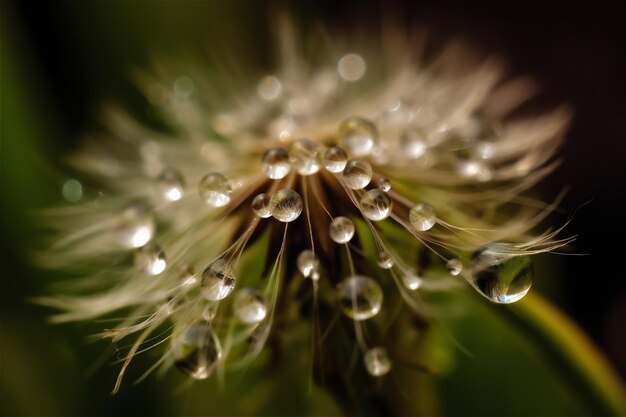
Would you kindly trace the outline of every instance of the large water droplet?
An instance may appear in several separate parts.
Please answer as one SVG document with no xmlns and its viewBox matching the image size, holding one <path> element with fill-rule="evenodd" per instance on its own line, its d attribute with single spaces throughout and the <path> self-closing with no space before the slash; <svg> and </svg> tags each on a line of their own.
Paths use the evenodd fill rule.
<svg viewBox="0 0 626 417">
<path fill-rule="evenodd" d="M 184 179 L 181 173 L 176 168 L 168 167 L 161 172 L 157 179 L 157 188 L 162 198 L 168 201 L 178 201 L 183 197 L 184 187 Z"/>
<path fill-rule="evenodd" d="M 379 189 L 373 189 L 368 191 L 361 197 L 360 204 L 361 211 L 366 218 L 375 221 L 379 221 L 385 219 L 390 215 L 392 207 L 392 200 L 386 193 Z"/>
<path fill-rule="evenodd" d="M 354 235 L 355 229 L 353 221 L 346 217 L 340 216 L 333 219 L 331 223 L 329 228 L 329 232 L 331 239 L 337 243 L 346 243 L 350 241 Z"/>
<path fill-rule="evenodd" d="M 308 139 L 300 139 L 293 142 L 290 147 L 289 154 L 289 161 L 294 169 L 301 175 L 311 175 L 319 171 L 322 161 L 322 156 L 318 144 Z"/>
<path fill-rule="evenodd" d="M 271 179 L 280 179 L 285 177 L 289 172 L 291 168 L 289 161 L 289 154 L 287 150 L 280 147 L 276 147 L 266 151 L 262 159 L 262 168 L 267 177 Z"/>
<path fill-rule="evenodd" d="M 134 256 L 134 263 L 136 268 L 141 272 L 147 275 L 157 275 L 163 272 L 166 267 L 165 252 L 156 244 L 148 244 L 136 250 Z"/>
<path fill-rule="evenodd" d="M 355 82 L 362 78 L 365 73 L 366 69 L 366 64 L 362 57 L 356 54 L 352 53 L 344 56 L 338 61 L 338 65 L 337 69 L 340 76 L 345 80 L 351 82 Z"/>
<path fill-rule="evenodd" d="M 228 264 L 222 259 L 217 259 L 203 271 L 200 287 L 202 296 L 210 301 L 219 301 L 231 294 L 235 287 L 236 281 L 232 271 L 232 266 Z"/>
<path fill-rule="evenodd" d="M 233 304 L 233 310 L 240 321 L 247 324 L 255 324 L 261 322 L 266 317 L 268 309 L 264 298 L 258 290 L 254 288 L 244 288 L 236 293 Z"/>
<path fill-rule="evenodd" d="M 506 304 L 516 302 L 526 295 L 532 285 L 533 273 L 533 266 L 530 256 L 512 256 L 507 253 L 508 245 L 499 243 L 486 246 L 474 255 L 471 265 L 472 269 L 472 281 L 477 290 L 493 302 Z"/>
<path fill-rule="evenodd" d="M 405 157 L 412 159 L 417 159 L 425 154 L 427 148 L 424 134 L 416 129 L 409 129 L 402 134 L 400 141 L 400 150 Z"/>
<path fill-rule="evenodd" d="M 179 340 L 175 342 L 173 350 L 175 361 L 175 366 L 193 378 L 199 380 L 206 379 L 212 372 L 215 368 L 221 356 L 221 346 L 214 332 L 205 324 L 194 324 L 188 328 Z"/>
<path fill-rule="evenodd" d="M 325 152 L 324 159 L 324 164 L 327 170 L 334 173 L 338 173 L 343 171 L 347 163 L 348 159 L 347 153 L 343 148 L 336 146 L 330 148 Z"/>
<path fill-rule="evenodd" d="M 410 222 L 415 229 L 419 231 L 426 231 L 430 229 L 435 225 L 437 218 L 435 213 L 432 207 L 424 203 L 419 203 L 410 209 L 409 217 Z"/>
<path fill-rule="evenodd" d="M 339 134 L 340 144 L 352 157 L 361 157 L 370 155 L 378 142 L 378 132 L 376 126 L 368 120 L 358 117 L 350 117 L 342 122 L 339 127 Z"/>
<path fill-rule="evenodd" d="M 270 202 L 272 216 L 278 220 L 284 222 L 291 222 L 298 218 L 302 211 L 303 207 L 303 201 L 299 194 L 293 190 L 289 189 L 283 189 L 272 195 Z"/>
<path fill-rule="evenodd" d="M 216 207 L 221 207 L 227 205 L 230 201 L 231 197 L 230 196 L 232 188 L 225 176 L 220 173 L 209 173 L 201 179 L 199 186 L 199 193 L 201 197 L 209 206 Z"/>
<path fill-rule="evenodd" d="M 369 277 L 356 275 L 347 278 L 337 285 L 337 291 L 338 297 L 342 311 L 349 317 L 358 321 L 365 320 L 373 317 L 381 310 L 383 299 L 383 293 L 378 283 Z"/>
<path fill-rule="evenodd" d="M 298 255 L 297 262 L 297 266 L 299 270 L 305 278 L 312 277 L 313 273 L 318 271 L 319 265 L 319 261 L 313 251 L 309 250 L 304 250 Z"/>
<path fill-rule="evenodd" d="M 386 374 L 391 370 L 392 364 L 389 358 L 385 349 L 381 347 L 376 347 L 367 351 L 364 356 L 364 360 L 365 366 L 369 374 L 377 377 L 382 376 Z"/>
<path fill-rule="evenodd" d="M 269 195 L 265 193 L 262 193 L 256 196 L 255 196 L 252 202 L 252 209 L 255 214 L 259 217 L 264 218 L 269 218 L 272 214 L 270 202 L 271 199 Z"/>
<path fill-rule="evenodd" d="M 135 203 L 126 208 L 120 215 L 115 228 L 116 237 L 119 243 L 126 248 L 135 248 L 142 247 L 152 239 L 155 229 L 155 224 L 152 212 L 144 205 L 140 203 Z"/>
<path fill-rule="evenodd" d="M 371 180 L 373 172 L 371 165 L 367 161 L 360 159 L 353 159 L 348 162 L 343 171 L 343 177 L 346 184 L 352 189 L 361 189 L 368 185 Z"/>
</svg>

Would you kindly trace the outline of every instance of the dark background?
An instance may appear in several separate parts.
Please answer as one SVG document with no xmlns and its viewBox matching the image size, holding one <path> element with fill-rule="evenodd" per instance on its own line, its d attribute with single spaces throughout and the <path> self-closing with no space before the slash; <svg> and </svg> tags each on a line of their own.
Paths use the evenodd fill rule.
<svg viewBox="0 0 626 417">
<path fill-rule="evenodd" d="M 286 3 L 282 4 L 299 16 L 318 19 L 339 27 L 364 19 L 375 19 L 383 12 L 395 13 L 416 25 L 429 27 L 432 39 L 461 38 L 502 56 L 508 61 L 511 74 L 532 74 L 541 84 L 541 101 L 549 106 L 565 102 L 573 107 L 575 116 L 562 151 L 563 164 L 541 184 L 540 193 L 547 199 L 556 195 L 565 186 L 572 186 L 562 206 L 568 214 L 582 205 L 564 234 L 577 234 L 576 252 L 590 254 L 582 257 L 561 257 L 555 261 L 563 277 L 558 287 L 546 285 L 545 292 L 588 333 L 625 377 L 626 371 L 626 285 L 624 270 L 624 244 L 626 140 L 624 94 L 624 13 L 620 2 L 432 2 L 347 2 L 337 6 L 329 1 L 315 4 Z M 2 8 L 11 11 L 11 22 L 34 53 L 32 58 L 54 107 L 53 113 L 66 135 L 48 137 L 44 147 L 52 160 L 74 146 L 80 135 L 92 128 L 102 99 L 123 97 L 129 86 L 129 68 L 143 65 L 152 50 L 174 51 L 180 42 L 200 46 L 206 44 L 211 29 L 204 18 L 205 13 L 230 13 L 226 3 L 202 2 L 58 2 L 4 2 Z M 247 24 L 262 30 L 268 6 L 276 7 L 275 3 L 236 3 Z M 3 232 L 3 265 L 13 265 L 13 269 L 3 270 L 3 282 L 8 274 L 26 273 L 23 251 L 6 242 Z M 32 282 L 23 286 L 9 306 L 16 306 L 26 296 L 39 290 Z M 554 220 L 561 223 L 566 216 Z"/>
</svg>

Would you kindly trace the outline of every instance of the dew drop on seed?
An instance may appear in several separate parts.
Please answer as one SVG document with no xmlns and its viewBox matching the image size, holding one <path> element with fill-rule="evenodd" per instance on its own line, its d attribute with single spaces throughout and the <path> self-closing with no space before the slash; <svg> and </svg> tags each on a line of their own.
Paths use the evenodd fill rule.
<svg viewBox="0 0 626 417">
<path fill-rule="evenodd" d="M 266 317 L 268 309 L 264 298 L 258 290 L 254 288 L 244 288 L 236 293 L 233 302 L 233 309 L 235 314 L 240 321 L 247 324 L 255 324 L 261 322 Z"/>
<path fill-rule="evenodd" d="M 361 157 L 370 155 L 378 143 L 378 132 L 376 126 L 368 120 L 358 117 L 350 117 L 342 122 L 339 127 L 339 135 L 340 145 L 346 150 L 348 154 L 354 157 Z"/>
<path fill-rule="evenodd" d="M 206 299 L 210 301 L 219 301 L 231 294 L 235 287 L 236 281 L 232 271 L 232 267 L 222 259 L 217 259 L 206 268 L 203 272 L 200 285 L 201 294 Z"/>
<path fill-rule="evenodd" d="M 298 256 L 297 261 L 297 265 L 298 269 L 302 274 L 306 278 L 312 277 L 314 273 L 318 271 L 319 265 L 319 261 L 313 251 L 309 250 L 303 250 Z"/>
<path fill-rule="evenodd" d="M 461 273 L 463 269 L 463 265 L 460 259 L 453 258 L 448 261 L 446 266 L 449 273 L 454 276 L 458 276 Z"/>
<path fill-rule="evenodd" d="M 426 231 L 430 229 L 435 225 L 437 218 L 433 208 L 425 203 L 418 203 L 410 209 L 409 214 L 409 219 L 411 224 L 416 230 L 421 231 Z"/>
<path fill-rule="evenodd" d="M 344 314 L 357 321 L 366 320 L 375 316 L 381 310 L 383 299 L 383 293 L 378 283 L 372 279 L 365 276 L 356 275 L 347 278 L 337 285 L 337 292 L 340 305 Z"/>
<path fill-rule="evenodd" d="M 527 294 L 532 284 L 533 274 L 532 259 L 528 256 L 512 256 L 506 253 L 508 245 L 500 243 L 488 245 L 480 250 L 473 256 L 471 264 L 472 271 L 472 283 L 478 291 L 493 302 L 505 304 L 516 302 Z"/>
<path fill-rule="evenodd" d="M 329 227 L 329 234 L 332 240 L 337 243 L 346 243 L 350 241 L 354 235 L 355 231 L 355 227 L 352 221 L 346 217 L 340 216 L 333 219 Z"/>
<path fill-rule="evenodd" d="M 303 207 L 303 201 L 299 194 L 293 190 L 289 189 L 283 189 L 273 194 L 270 200 L 270 204 L 272 215 L 274 218 L 282 222 L 291 222 L 297 219 L 301 214 Z"/>
<path fill-rule="evenodd" d="M 406 288 L 410 290 L 416 290 L 421 286 L 421 282 L 422 282 L 419 276 L 414 272 L 409 270 L 410 271 L 404 271 L 402 275 L 402 282 L 405 287 Z"/>
<path fill-rule="evenodd" d="M 82 199 L 83 193 L 83 186 L 78 180 L 74 179 L 70 179 L 65 182 L 62 187 L 62 195 L 66 201 L 73 203 L 77 202 Z"/>
<path fill-rule="evenodd" d="M 357 81 L 362 78 L 365 73 L 366 69 L 366 64 L 363 58 L 356 54 L 352 53 L 344 56 L 338 61 L 338 65 L 337 69 L 340 77 L 347 81 L 352 82 Z"/>
<path fill-rule="evenodd" d="M 208 378 L 215 368 L 221 356 L 221 347 L 218 339 L 212 329 L 205 324 L 194 324 L 187 329 L 179 340 L 174 343 L 173 350 L 175 361 L 175 366 L 180 370 L 195 379 L 200 380 Z"/>
<path fill-rule="evenodd" d="M 144 274 L 153 276 L 162 273 L 166 267 L 165 253 L 157 244 L 148 244 L 140 248 L 136 249 L 134 256 L 134 264 L 137 270 Z"/>
<path fill-rule="evenodd" d="M 372 167 L 367 161 L 360 159 L 353 159 L 348 161 L 343 171 L 343 177 L 345 182 L 350 188 L 355 190 L 363 188 L 368 185 L 371 180 L 373 173 Z"/>
<path fill-rule="evenodd" d="M 115 229 L 115 233 L 118 241 L 124 248 L 138 248 L 143 246 L 151 240 L 154 234 L 155 228 L 155 223 L 153 214 L 144 204 L 138 203 L 134 203 L 126 208 L 119 216 Z"/>
<path fill-rule="evenodd" d="M 418 130 L 414 129 L 409 129 L 402 134 L 400 140 L 400 150 L 405 157 L 412 159 L 417 159 L 423 156 L 426 152 L 427 147 L 426 142 L 424 138 L 424 134 Z"/>
<path fill-rule="evenodd" d="M 382 376 L 386 374 L 391 370 L 392 364 L 385 349 L 381 347 L 375 347 L 367 351 L 364 356 L 364 361 L 366 369 L 369 374 L 373 376 L 378 377 Z"/>
<path fill-rule="evenodd" d="M 385 219 L 390 215 L 392 207 L 392 200 L 387 194 L 379 189 L 372 189 L 363 194 L 360 201 L 360 207 L 364 216 L 369 219 L 375 221 L 379 221 Z"/>
<path fill-rule="evenodd" d="M 378 255 L 377 259 L 377 263 L 379 267 L 385 269 L 389 269 L 394 265 L 394 261 L 390 254 L 389 253 L 385 251 L 381 251 Z"/>
<path fill-rule="evenodd" d="M 262 168 L 267 177 L 271 179 L 280 179 L 285 177 L 289 172 L 291 168 L 289 161 L 289 154 L 285 148 L 277 147 L 266 151 L 262 159 Z"/>
<path fill-rule="evenodd" d="M 206 203 L 208 205 L 212 207 L 221 207 L 226 205 L 230 202 L 232 189 L 231 185 L 224 175 L 220 173 L 209 173 L 201 179 L 199 186 L 199 193 L 201 197 Z"/>
<path fill-rule="evenodd" d="M 176 168 L 168 167 L 163 170 L 159 175 L 157 179 L 157 188 L 160 195 L 165 201 L 178 201 L 183 197 L 184 189 L 184 179 L 181 173 Z"/>
<path fill-rule="evenodd" d="M 391 189 L 391 181 L 389 178 L 385 177 L 381 177 L 377 182 L 378 188 L 383 191 L 385 192 L 389 192 Z"/>
<path fill-rule="evenodd" d="M 282 86 L 280 81 L 277 77 L 273 76 L 267 76 L 261 79 L 257 87 L 257 93 L 263 100 L 270 101 L 277 99 L 280 95 L 282 90 Z"/>
<path fill-rule="evenodd" d="M 308 139 L 299 139 L 292 143 L 289 150 L 289 161 L 293 169 L 294 169 L 301 175 L 311 175 L 318 172 L 322 163 L 322 155 L 318 144 Z"/>
<path fill-rule="evenodd" d="M 347 163 L 348 157 L 346 152 L 343 148 L 336 146 L 330 148 L 325 152 L 324 159 L 324 164 L 327 170 L 333 173 L 338 173 L 343 171 Z"/>
<path fill-rule="evenodd" d="M 270 203 L 271 199 L 269 195 L 265 193 L 261 193 L 254 197 L 252 201 L 252 210 L 258 217 L 263 218 L 267 218 L 271 217 L 272 213 Z"/>
</svg>

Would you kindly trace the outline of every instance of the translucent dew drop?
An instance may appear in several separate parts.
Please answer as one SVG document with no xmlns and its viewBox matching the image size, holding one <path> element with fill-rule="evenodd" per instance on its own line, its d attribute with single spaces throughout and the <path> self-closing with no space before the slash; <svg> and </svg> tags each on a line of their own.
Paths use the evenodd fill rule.
<svg viewBox="0 0 626 417">
<path fill-rule="evenodd" d="M 184 179 L 181 173 L 176 168 L 168 167 L 163 170 L 159 175 L 157 179 L 157 188 L 160 195 L 165 201 L 178 201 L 183 197 L 184 189 Z"/>
<path fill-rule="evenodd" d="M 280 179 L 285 177 L 289 172 L 291 168 L 289 161 L 289 153 L 285 148 L 278 147 L 267 150 L 262 159 L 262 168 L 267 177 L 271 179 Z"/>
<path fill-rule="evenodd" d="M 382 376 L 386 374 L 391 370 L 392 364 L 385 349 L 381 347 L 375 347 L 367 351 L 364 356 L 364 362 L 366 369 L 369 374 L 373 376 L 378 377 Z"/>
<path fill-rule="evenodd" d="M 233 303 L 233 310 L 238 319 L 244 323 L 249 324 L 255 324 L 261 322 L 266 317 L 268 309 L 264 298 L 258 290 L 254 288 L 244 288 L 236 293 Z"/>
<path fill-rule="evenodd" d="M 313 251 L 309 250 L 304 250 L 298 255 L 297 262 L 297 266 L 299 270 L 305 278 L 312 278 L 313 274 L 317 272 L 319 267 L 319 261 Z"/>
<path fill-rule="evenodd" d="M 264 218 L 269 218 L 272 214 L 270 202 L 271 199 L 269 195 L 265 193 L 261 193 L 254 197 L 252 201 L 252 209 L 255 214 L 259 217 Z"/>
<path fill-rule="evenodd" d="M 446 266 L 449 273 L 454 276 L 457 276 L 462 272 L 463 268 L 463 264 L 461 260 L 456 258 L 453 258 L 448 261 Z"/>
<path fill-rule="evenodd" d="M 354 82 L 360 80 L 365 73 L 366 69 L 366 64 L 362 57 L 354 53 L 350 53 L 342 57 L 338 62 L 337 70 L 341 78 L 345 80 L 350 82 Z"/>
<path fill-rule="evenodd" d="M 153 276 L 161 273 L 165 270 L 167 263 L 166 265 L 165 253 L 157 244 L 148 244 L 140 248 L 136 249 L 134 256 L 134 264 L 137 270 L 144 274 Z"/>
<path fill-rule="evenodd" d="M 381 251 L 378 255 L 377 259 L 377 263 L 380 268 L 386 269 L 390 269 L 394 265 L 394 261 L 392 257 L 389 253 L 385 251 Z"/>
<path fill-rule="evenodd" d="M 343 148 L 336 146 L 330 148 L 325 152 L 324 159 L 324 164 L 326 169 L 331 172 L 336 173 L 342 172 L 347 164 L 348 158 L 346 151 Z"/>
<path fill-rule="evenodd" d="M 491 169 L 487 166 L 481 162 L 472 160 L 463 161 L 457 164 L 457 169 L 458 173 L 463 177 L 475 179 L 482 182 L 487 182 L 493 178 L 493 173 Z"/>
<path fill-rule="evenodd" d="M 294 169 L 301 175 L 311 175 L 319 171 L 322 163 L 322 155 L 318 144 L 308 139 L 299 139 L 292 143 L 289 150 L 289 161 L 293 169 Z"/>
<path fill-rule="evenodd" d="M 339 127 L 339 138 L 340 144 L 352 157 L 361 157 L 370 155 L 378 143 L 378 131 L 376 127 L 371 121 L 358 117 L 350 117 L 342 122 Z"/>
<path fill-rule="evenodd" d="M 402 278 L 402 282 L 405 287 L 406 288 L 413 291 L 418 289 L 421 285 L 422 281 L 420 277 L 414 272 L 409 270 L 410 271 L 403 271 Z"/>
<path fill-rule="evenodd" d="M 337 293 L 341 309 L 347 316 L 357 321 L 366 320 L 375 316 L 382 309 L 383 293 L 378 283 L 372 279 L 366 276 L 355 275 L 347 278 L 337 285 Z"/>
<path fill-rule="evenodd" d="M 257 92 L 260 97 L 264 100 L 268 101 L 272 101 L 276 99 L 280 96 L 282 89 L 282 85 L 280 81 L 277 77 L 273 76 L 267 76 L 261 79 L 257 87 Z"/>
<path fill-rule="evenodd" d="M 340 216 L 334 218 L 330 224 L 329 229 L 329 234 L 332 240 L 337 243 L 346 243 L 350 241 L 354 235 L 355 231 L 355 227 L 353 221 L 346 217 Z"/>
<path fill-rule="evenodd" d="M 139 203 L 134 203 L 126 208 L 119 216 L 115 229 L 115 233 L 118 241 L 124 248 L 136 248 L 141 247 L 148 243 L 153 237 L 155 230 L 155 225 L 154 216 L 146 205 Z"/>
<path fill-rule="evenodd" d="M 204 298 L 210 301 L 218 301 L 223 299 L 230 295 L 234 289 L 236 284 L 235 278 L 233 274 L 231 265 L 227 264 L 223 259 L 218 259 L 210 264 L 203 272 L 200 284 L 201 293 Z"/>
<path fill-rule="evenodd" d="M 73 203 L 77 202 L 82 199 L 83 193 L 83 186 L 78 180 L 74 179 L 69 179 L 63 184 L 62 189 L 62 195 L 66 201 Z"/>
<path fill-rule="evenodd" d="M 403 156 L 412 159 L 417 159 L 421 157 L 425 154 L 427 149 L 425 137 L 423 133 L 418 130 L 414 129 L 409 129 L 402 134 L 400 140 L 400 150 Z"/>
<path fill-rule="evenodd" d="M 200 180 L 199 187 L 199 193 L 201 197 L 206 203 L 208 205 L 212 207 L 221 207 L 226 205 L 230 202 L 232 189 L 231 185 L 224 175 L 220 173 L 209 173 Z"/>
<path fill-rule="evenodd" d="M 271 198 L 270 203 L 271 211 L 274 218 L 282 222 L 291 222 L 297 219 L 301 214 L 303 207 L 303 201 L 299 194 L 293 190 L 289 189 L 278 190 Z"/>
<path fill-rule="evenodd" d="M 194 324 L 187 329 L 179 340 L 174 342 L 173 351 L 175 362 L 175 366 L 180 370 L 195 379 L 200 380 L 208 378 L 216 367 L 221 355 L 221 347 L 219 341 L 211 328 L 206 324 Z"/>
<path fill-rule="evenodd" d="M 493 302 L 505 304 L 516 302 L 525 296 L 531 287 L 533 276 L 533 266 L 530 256 L 513 256 L 506 254 L 507 244 L 493 244 L 487 246 L 479 251 L 473 256 L 471 265 L 472 271 L 471 279 L 474 286 L 479 292 Z"/>
<path fill-rule="evenodd" d="M 437 218 L 433 208 L 425 203 L 418 203 L 410 209 L 409 214 L 409 219 L 411 224 L 416 230 L 421 231 L 426 231 L 430 229 L 436 224 Z"/>
<path fill-rule="evenodd" d="M 389 178 L 385 177 L 381 177 L 377 182 L 378 188 L 383 191 L 388 193 L 391 189 L 391 181 Z"/>
<path fill-rule="evenodd" d="M 348 187 L 355 190 L 361 189 L 368 185 L 372 178 L 373 172 L 371 165 L 367 161 L 360 159 L 353 159 L 348 161 L 343 171 L 343 178 Z"/>
<path fill-rule="evenodd" d="M 386 193 L 379 189 L 372 189 L 363 194 L 360 201 L 360 207 L 364 216 L 369 219 L 375 221 L 379 221 L 385 219 L 390 215 L 392 207 L 392 200 Z"/>
</svg>

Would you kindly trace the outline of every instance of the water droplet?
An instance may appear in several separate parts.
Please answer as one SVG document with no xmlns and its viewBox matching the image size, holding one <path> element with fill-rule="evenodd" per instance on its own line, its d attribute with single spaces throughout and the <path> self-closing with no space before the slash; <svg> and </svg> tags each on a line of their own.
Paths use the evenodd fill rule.
<svg viewBox="0 0 626 417">
<path fill-rule="evenodd" d="M 181 338 L 174 345 L 175 366 L 193 378 L 200 380 L 208 378 L 215 368 L 221 356 L 221 346 L 214 332 L 205 324 L 194 324 L 187 329 Z"/>
<path fill-rule="evenodd" d="M 433 208 L 425 203 L 419 203 L 412 207 L 409 212 L 409 219 L 411 224 L 416 230 L 421 231 L 426 231 L 430 229 L 435 225 L 437 218 Z"/>
<path fill-rule="evenodd" d="M 506 251 L 510 248 L 505 244 L 499 243 L 489 245 L 477 252 L 472 259 L 472 282 L 477 290 L 493 302 L 506 304 L 518 301 L 527 294 L 532 284 L 533 274 L 533 266 L 530 256 L 512 256 Z"/>
<path fill-rule="evenodd" d="M 194 84 L 191 78 L 186 76 L 178 77 L 174 83 L 174 90 L 176 94 L 181 98 L 186 99 L 190 97 L 193 93 L 194 89 Z"/>
<path fill-rule="evenodd" d="M 271 200 L 269 195 L 265 193 L 261 193 L 254 198 L 252 202 L 252 207 L 253 211 L 258 217 L 265 218 L 269 218 L 272 214 L 271 208 L 270 201 Z"/>
<path fill-rule="evenodd" d="M 457 170 L 462 177 L 477 179 L 478 181 L 485 182 L 491 180 L 493 177 L 493 173 L 491 169 L 483 163 L 476 161 L 470 160 L 466 160 L 468 161 L 463 161 L 458 164 Z"/>
<path fill-rule="evenodd" d="M 365 73 L 366 69 L 366 64 L 363 58 L 356 54 L 352 53 L 344 56 L 338 61 L 338 67 L 337 67 L 340 77 L 347 81 L 352 82 L 357 81 L 362 78 Z"/>
<path fill-rule="evenodd" d="M 308 139 L 300 139 L 293 142 L 290 147 L 289 154 L 289 161 L 294 169 L 301 175 L 311 175 L 319 171 L 322 161 L 321 153 L 318 144 Z"/>
<path fill-rule="evenodd" d="M 376 126 L 368 120 L 358 117 L 350 117 L 342 122 L 339 127 L 339 134 L 340 144 L 351 156 L 358 157 L 367 156 L 371 154 L 378 142 L 378 132 Z"/>
<path fill-rule="evenodd" d="M 272 215 L 277 220 L 284 222 L 292 222 L 300 216 L 303 208 L 303 203 L 302 199 L 298 193 L 290 189 L 283 189 L 275 193 L 270 200 L 270 204 Z"/>
<path fill-rule="evenodd" d="M 390 215 L 392 207 L 392 200 L 387 194 L 379 189 L 372 189 L 363 194 L 360 201 L 360 207 L 364 216 L 369 219 L 375 221 L 379 221 L 385 219 Z"/>
<path fill-rule="evenodd" d="M 204 270 L 200 285 L 201 293 L 203 297 L 210 301 L 218 301 L 227 297 L 234 290 L 236 282 L 235 278 L 233 274 L 231 265 L 226 263 L 223 259 L 217 259 Z"/>
<path fill-rule="evenodd" d="M 462 271 L 463 269 L 463 265 L 461 261 L 461 260 L 454 258 L 448 261 L 446 266 L 449 273 L 454 276 L 458 276 Z"/>
<path fill-rule="evenodd" d="M 285 148 L 277 147 L 266 151 L 262 159 L 262 169 L 269 179 L 280 179 L 285 177 L 289 172 L 291 168 L 289 161 L 289 154 Z"/>
<path fill-rule="evenodd" d="M 199 186 L 199 193 L 202 199 L 211 207 L 221 207 L 227 205 L 230 201 L 231 197 L 230 196 L 232 188 L 228 180 L 221 173 L 209 173 L 201 179 Z"/>
<path fill-rule="evenodd" d="M 327 150 L 324 156 L 324 163 L 327 170 L 334 173 L 338 173 L 343 171 L 347 163 L 348 157 L 346 151 L 340 147 L 334 146 Z"/>
<path fill-rule="evenodd" d="M 373 317 L 381 310 L 383 299 L 383 293 L 378 283 L 369 277 L 356 275 L 347 278 L 337 285 L 337 293 L 342 311 L 349 317 L 357 321 L 365 320 Z"/>
<path fill-rule="evenodd" d="M 127 207 L 120 215 L 115 230 L 118 242 L 123 246 L 127 248 L 136 248 L 141 247 L 148 243 L 153 237 L 155 229 L 155 224 L 153 214 L 144 204 L 139 203 L 135 203 Z"/>
<path fill-rule="evenodd" d="M 258 290 L 254 288 L 244 288 L 236 293 L 233 303 L 233 310 L 240 321 L 247 324 L 255 324 L 260 322 L 267 316 L 267 307 L 264 298 Z"/>
<path fill-rule="evenodd" d="M 147 275 L 157 275 L 163 272 L 166 267 L 165 253 L 157 244 L 148 244 L 140 248 L 136 249 L 134 256 L 134 263 L 136 268 L 141 272 Z"/>
<path fill-rule="evenodd" d="M 422 280 L 421 279 L 416 273 L 410 270 L 408 271 L 403 271 L 402 278 L 403 285 L 408 289 L 411 290 L 417 290 L 421 285 Z"/>
<path fill-rule="evenodd" d="M 312 277 L 313 273 L 318 271 L 319 265 L 319 261 L 313 251 L 309 250 L 304 250 L 298 255 L 297 262 L 297 266 L 302 275 L 306 278 Z"/>
<path fill-rule="evenodd" d="M 390 254 L 389 253 L 385 251 L 381 251 L 378 255 L 377 262 L 378 266 L 384 269 L 389 269 L 394 265 L 394 261 Z"/>
<path fill-rule="evenodd" d="M 157 182 L 158 191 L 163 198 L 168 201 L 178 201 L 183 197 L 184 187 L 184 179 L 181 173 L 176 168 L 168 167 L 163 170 L 158 177 Z"/>
<path fill-rule="evenodd" d="M 427 148 L 424 134 L 416 129 L 410 129 L 401 134 L 400 145 L 400 149 L 403 155 L 411 159 L 417 159 L 424 155 Z"/>
<path fill-rule="evenodd" d="M 391 190 L 391 181 L 389 178 L 385 177 L 380 177 L 377 183 L 379 189 L 385 192 L 387 192 Z"/>
<path fill-rule="evenodd" d="M 273 76 L 267 76 L 261 79 L 257 87 L 257 92 L 260 97 L 265 100 L 270 101 L 274 100 L 280 96 L 282 90 L 282 86 L 280 81 L 277 77 Z"/>
<path fill-rule="evenodd" d="M 82 198 L 83 194 L 83 189 L 82 185 L 78 180 L 74 179 L 70 179 L 65 182 L 62 187 L 62 194 L 65 200 L 72 203 L 78 202 Z"/>
<path fill-rule="evenodd" d="M 369 374 L 377 377 L 382 376 L 386 374 L 391 370 L 392 364 L 389 358 L 385 349 L 381 347 L 376 347 L 367 351 L 364 356 L 364 360 L 365 366 Z"/>
<path fill-rule="evenodd" d="M 330 225 L 329 229 L 329 233 L 332 240 L 337 243 L 346 243 L 350 241 L 354 235 L 355 229 L 353 221 L 346 217 L 340 216 L 333 219 Z"/>
<path fill-rule="evenodd" d="M 345 182 L 350 188 L 355 190 L 363 188 L 368 185 L 371 180 L 373 173 L 372 167 L 367 161 L 360 159 L 352 159 L 347 163 L 343 173 L 343 177 Z"/>
</svg>

